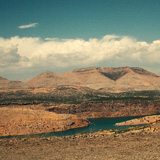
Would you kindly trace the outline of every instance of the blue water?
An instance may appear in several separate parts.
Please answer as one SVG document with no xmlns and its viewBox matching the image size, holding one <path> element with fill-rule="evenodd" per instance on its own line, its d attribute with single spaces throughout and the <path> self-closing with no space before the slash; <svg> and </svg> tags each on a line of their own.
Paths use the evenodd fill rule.
<svg viewBox="0 0 160 160">
<path fill-rule="evenodd" d="M 134 118 L 138 118 L 141 116 L 138 116 L 134 117 L 123 117 L 107 118 L 99 118 L 89 119 L 89 120 L 91 123 L 92 124 L 86 127 L 73 129 L 72 129 L 65 131 L 54 133 L 48 133 L 44 134 L 44 136 L 50 136 L 54 135 L 59 136 L 69 136 L 74 135 L 80 133 L 87 133 L 100 131 L 102 130 L 117 129 L 121 130 L 126 129 L 130 127 L 134 127 L 132 126 L 115 126 L 115 123 L 117 123 L 133 119 Z M 43 136 L 43 134 L 41 135 Z"/>
<path fill-rule="evenodd" d="M 125 129 L 130 127 L 132 126 L 115 126 L 115 123 L 117 123 L 129 120 L 134 118 L 138 118 L 141 116 L 138 116 L 134 117 L 123 117 L 107 118 L 100 118 L 90 119 L 88 120 L 92 123 L 89 126 L 81 128 L 71 129 L 66 131 L 56 132 L 57 133 L 53 132 L 49 133 L 37 134 L 36 136 L 44 137 L 59 136 L 59 137 L 64 136 L 69 136 L 74 135 L 80 133 L 85 133 L 96 132 L 102 130 L 117 129 L 121 129 L 119 130 Z M 20 135 L 22 136 L 12 136 L 0 137 L 0 139 L 3 138 L 21 137 L 25 137 L 25 135 Z M 34 136 L 36 135 L 31 135 Z"/>
</svg>

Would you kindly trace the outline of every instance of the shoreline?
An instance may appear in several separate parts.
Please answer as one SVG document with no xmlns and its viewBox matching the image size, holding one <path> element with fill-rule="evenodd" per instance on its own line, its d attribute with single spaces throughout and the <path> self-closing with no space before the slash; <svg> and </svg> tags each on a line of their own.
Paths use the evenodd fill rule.
<svg viewBox="0 0 160 160">
<path fill-rule="evenodd" d="M 1 108 L 0 109 L 0 115 L 1 113 L 0 122 L 0 135 L 2 138 L 5 137 L 14 137 L 19 136 L 23 137 L 30 136 L 36 136 L 41 134 L 50 133 L 56 134 L 60 132 L 61 131 L 67 131 L 71 129 L 76 129 L 85 127 L 90 125 L 89 119 L 93 119 L 102 118 L 102 117 L 87 118 L 84 116 L 76 114 L 60 114 L 53 112 L 48 111 L 48 108 L 47 108 L 42 105 L 31 105 L 23 106 L 25 105 L 18 106 L 14 106 L 10 105 L 12 106 L 5 106 Z M 134 118 L 135 116 L 125 116 L 119 115 L 117 118 L 127 117 Z M 116 118 L 113 116 L 109 116 L 107 117 L 103 117 L 106 118 Z M 137 116 L 135 117 L 139 117 L 144 116 L 142 115 L 141 116 Z M 49 106 L 50 109 L 53 106 Z M 131 125 L 129 124 L 128 124 L 125 122 L 127 125 Z M 139 125 L 138 123 L 135 125 Z"/>
<path fill-rule="evenodd" d="M 160 120 L 160 115 L 149 115 L 151 116 L 146 116 L 139 118 L 133 119 L 126 121 L 114 124 L 116 125 L 114 126 L 129 126 L 127 125 L 131 126 L 138 125 L 143 125 L 153 123 Z"/>
<path fill-rule="evenodd" d="M 146 159 L 146 160 L 153 159 L 158 160 L 160 156 L 160 137 L 159 132 L 149 132 L 148 130 L 140 132 L 120 133 L 112 134 L 108 135 L 106 131 L 99 132 L 92 134 L 83 134 L 74 136 L 58 137 L 47 137 L 49 138 L 41 137 L 18 138 L 8 139 L 0 139 L 0 159 L 11 160 L 9 159 L 15 160 L 20 159 L 27 160 L 32 159 L 45 160 L 49 160 L 58 159 L 56 160 L 65 159 L 63 160 L 76 159 L 88 160 L 99 159 L 103 160 L 110 159 L 121 159 L 125 160 Z"/>
<path fill-rule="evenodd" d="M 64 131 L 69 129 L 82 127 L 87 126 L 89 125 L 89 121 L 80 116 L 69 114 L 58 114 L 51 112 L 47 112 L 49 111 L 35 109 L 35 110 L 28 108 L 18 108 L 16 107 L 12 108 L 6 107 L 2 107 L 4 108 L 0 108 L 0 136 L 4 136 L 21 135 L 30 135 L 43 133 L 59 131 Z"/>
</svg>

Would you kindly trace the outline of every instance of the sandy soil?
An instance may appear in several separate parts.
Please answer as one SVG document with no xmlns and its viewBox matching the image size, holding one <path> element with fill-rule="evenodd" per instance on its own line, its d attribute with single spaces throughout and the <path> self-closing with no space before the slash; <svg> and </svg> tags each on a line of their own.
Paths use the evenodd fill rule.
<svg viewBox="0 0 160 160">
<path fill-rule="evenodd" d="M 159 133 L 145 133 L 141 134 L 118 135 L 119 136 L 111 135 L 112 136 L 105 135 L 101 135 L 97 134 L 88 136 L 87 135 L 58 138 L 59 137 L 43 138 L 32 138 L 14 139 L 0 140 L 0 159 L 3 160 L 62 160 L 120 160 L 118 159 L 125 160 L 159 160 L 160 154 L 160 137 Z"/>
<path fill-rule="evenodd" d="M 17 135 L 35 134 L 40 133 L 50 132 L 67 130 L 68 129 L 82 127 L 86 126 L 90 123 L 88 121 L 79 116 L 68 114 L 58 114 L 51 112 L 50 112 L 43 110 L 34 109 L 22 107 L 23 108 L 17 107 L 3 107 L 1 108 L 0 109 L 0 136 Z"/>
<path fill-rule="evenodd" d="M 87 134 L 79 134 L 74 136 L 64 137 L 40 137 L 33 137 L 20 138 L 4 139 L 0 139 L 0 160 L 159 160 L 160 154 L 160 123 L 158 120 L 157 122 L 150 124 L 147 126 L 139 128 L 137 127 L 122 131 L 115 130 L 103 131 Z M 25 117 L 25 113 L 31 117 L 33 116 L 28 112 L 35 112 L 28 108 L 25 108 L 23 112 L 19 112 L 21 108 L 14 108 L 16 112 L 14 116 L 15 120 L 19 120 L 20 116 L 18 113 L 23 113 L 23 117 Z M 40 110 L 36 110 L 38 117 L 37 122 L 41 115 L 43 118 L 46 116 L 44 111 Z M 11 110 L 7 112 L 8 108 L 3 108 L 1 110 L 1 114 L 3 110 L 8 116 Z M 49 117 L 47 111 L 47 118 Z M 56 113 L 54 118 L 57 117 Z"/>
<path fill-rule="evenodd" d="M 123 122 L 117 123 L 114 125 L 119 126 L 130 125 L 134 125 L 149 124 L 160 120 L 160 115 L 154 115 L 152 116 L 147 116 L 140 118 L 130 120 Z"/>
</svg>

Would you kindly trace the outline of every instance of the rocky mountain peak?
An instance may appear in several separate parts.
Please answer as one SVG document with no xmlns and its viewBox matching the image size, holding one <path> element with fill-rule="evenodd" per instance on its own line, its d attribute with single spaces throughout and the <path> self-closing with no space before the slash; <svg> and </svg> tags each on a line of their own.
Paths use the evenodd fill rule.
<svg viewBox="0 0 160 160">
<path fill-rule="evenodd" d="M 146 70 L 142 68 L 136 67 L 120 67 L 118 68 L 99 68 L 99 72 L 103 75 L 109 78 L 110 78 L 110 79 L 115 81 L 119 79 L 125 75 L 132 72 L 142 75 L 152 76 L 154 77 L 158 77 L 157 75 Z"/>
<path fill-rule="evenodd" d="M 51 78 L 55 77 L 55 75 L 56 73 L 49 71 L 45 71 L 47 72 L 42 72 L 44 73 L 40 74 L 41 79 L 42 77 L 45 78 Z"/>
<path fill-rule="evenodd" d="M 160 77 L 155 74 L 148 71 L 144 69 L 136 67 L 125 67 L 113 68 L 93 67 L 89 67 L 87 68 L 83 68 L 77 69 L 63 73 L 56 73 L 49 71 L 43 73 L 35 77 L 26 83 L 28 86 L 36 88 L 46 88 L 62 86 L 73 86 L 86 87 L 97 90 L 101 89 L 101 91 L 120 91 L 141 90 L 159 90 L 160 88 Z"/>
<path fill-rule="evenodd" d="M 82 68 L 74 69 L 73 72 L 83 73 L 84 72 L 93 72 L 99 70 L 100 67 L 85 67 L 87 68 Z"/>
<path fill-rule="evenodd" d="M 142 68 L 136 67 L 132 67 L 131 69 L 136 73 L 140 74 L 145 75 L 156 77 L 160 77 L 158 76 L 157 75 Z"/>
</svg>

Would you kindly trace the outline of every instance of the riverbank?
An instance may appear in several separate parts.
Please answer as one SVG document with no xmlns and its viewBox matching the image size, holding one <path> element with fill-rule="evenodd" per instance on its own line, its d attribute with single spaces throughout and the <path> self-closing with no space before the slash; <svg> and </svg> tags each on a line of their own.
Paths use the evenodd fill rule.
<svg viewBox="0 0 160 160">
<path fill-rule="evenodd" d="M 124 122 L 116 123 L 115 126 L 127 126 L 136 125 L 140 125 L 149 124 L 160 120 L 160 115 L 153 115 L 151 116 L 147 116 L 143 117 L 130 120 Z"/>
<path fill-rule="evenodd" d="M 34 136 L 45 137 L 58 136 L 62 137 L 63 136 L 71 136 L 77 134 L 95 132 L 102 130 L 107 130 L 118 129 L 122 130 L 127 128 L 130 126 L 121 126 L 116 128 L 115 123 L 129 120 L 134 118 L 138 118 L 137 116 L 135 117 L 125 117 L 103 118 L 98 118 L 90 119 L 86 120 L 81 116 L 70 114 L 55 114 L 57 113 L 47 111 L 44 107 L 38 106 L 27 106 L 29 105 L 21 107 L 23 106 L 6 107 L 0 108 L 0 115 L 1 113 L 0 122 L 0 138 L 8 138 L 19 137 Z"/>
<path fill-rule="evenodd" d="M 63 131 L 75 128 L 84 127 L 89 125 L 89 121 L 80 116 L 68 114 L 58 114 L 40 109 L 32 109 L 31 106 L 24 107 L 13 106 L 15 107 L 4 107 L 0 108 L 0 136 L 22 135 L 33 134 L 37 134 L 41 133 L 52 132 Z"/>
<path fill-rule="evenodd" d="M 46 136 L 61 135 L 59 136 L 73 135 L 79 133 L 83 133 L 96 132 L 100 130 L 119 129 L 125 129 L 129 127 L 130 126 L 118 127 L 114 127 L 115 123 L 126 121 L 135 118 L 139 118 L 137 117 L 123 117 L 107 118 L 103 118 L 89 119 L 89 121 L 80 114 L 65 114 L 63 113 L 59 114 L 54 112 L 50 112 L 48 108 L 53 108 L 53 106 L 44 106 L 44 104 L 41 104 L 37 105 L 14 105 L 4 106 L 0 108 L 0 136 L 28 135 L 43 134 Z M 66 132 L 61 132 L 61 131 L 65 131 Z"/>
<path fill-rule="evenodd" d="M 120 160 L 118 159 L 125 160 L 129 160 L 127 159 L 133 160 L 138 159 L 153 160 L 159 160 L 160 154 L 159 149 L 160 151 L 160 120 L 146 126 L 140 127 L 132 127 L 128 129 L 124 130 L 112 130 L 102 131 L 86 134 L 78 134 L 73 136 L 57 137 L 56 136 L 52 137 L 32 137 L 18 138 L 4 139 L 0 139 L 0 159 L 3 160 L 35 160 L 74 160 L 78 159 L 85 160 Z"/>
<path fill-rule="evenodd" d="M 129 160 L 127 159 L 133 160 L 137 159 L 138 160 L 142 159 L 149 160 L 159 160 L 160 154 L 159 149 L 160 151 L 160 136 L 158 132 L 150 133 L 152 132 L 143 132 L 123 134 L 113 134 L 109 135 L 102 133 L 98 132 L 93 134 L 86 134 L 74 136 L 66 137 L 60 137 L 38 138 L 27 138 L 1 139 L 0 142 L 1 143 L 0 148 L 0 159 L 3 160 L 34 160 L 76 160 L 107 160 Z"/>
</svg>

